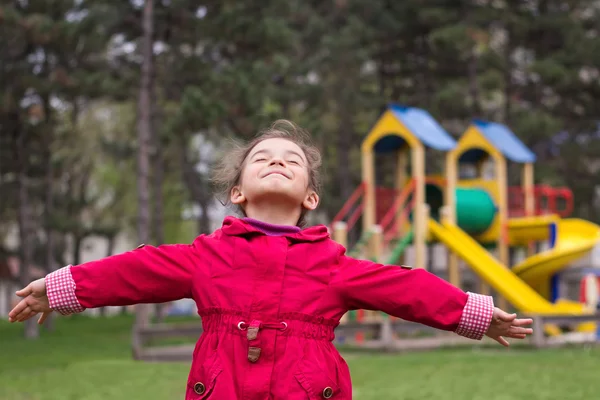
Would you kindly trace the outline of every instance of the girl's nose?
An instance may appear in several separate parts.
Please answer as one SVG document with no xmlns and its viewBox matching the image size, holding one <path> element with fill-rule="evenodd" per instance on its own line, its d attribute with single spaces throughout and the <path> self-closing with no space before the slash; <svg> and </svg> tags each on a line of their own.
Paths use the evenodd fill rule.
<svg viewBox="0 0 600 400">
<path fill-rule="evenodd" d="M 269 165 L 277 165 L 284 166 L 284 162 L 282 158 L 275 156 L 277 157 L 273 157 L 270 162 Z"/>
</svg>

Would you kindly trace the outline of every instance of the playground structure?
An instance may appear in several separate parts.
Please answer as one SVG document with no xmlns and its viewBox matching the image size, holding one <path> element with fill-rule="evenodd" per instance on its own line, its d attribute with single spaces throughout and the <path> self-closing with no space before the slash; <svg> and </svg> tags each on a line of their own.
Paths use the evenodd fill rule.
<svg viewBox="0 0 600 400">
<path fill-rule="evenodd" d="M 600 227 L 586 220 L 567 218 L 573 209 L 572 192 L 568 189 L 534 184 L 534 164 L 536 157 L 508 127 L 497 123 L 477 120 L 472 123 L 458 141 L 454 140 L 430 114 L 421 109 L 392 105 L 380 116 L 362 143 L 362 182 L 332 221 L 333 239 L 348 247 L 349 254 L 388 264 L 402 264 L 401 257 L 410 244 L 414 250 L 414 268 L 428 268 L 427 245 L 442 243 L 449 251 L 447 266 L 448 281 L 462 288 L 459 260 L 464 261 L 480 279 L 479 292 L 490 293 L 490 288 L 495 291 L 496 303 L 506 309 L 507 303 L 522 314 L 540 316 L 561 321 L 562 327 L 547 322 L 543 327 L 547 335 L 560 335 L 564 330 L 595 331 L 595 306 L 564 299 L 559 292 L 559 272 L 592 250 L 600 241 Z M 440 175 L 426 175 L 425 152 L 429 149 L 445 153 L 445 171 Z M 391 155 L 397 158 L 395 176 L 384 186 L 385 178 L 376 174 L 376 156 Z M 364 310 L 353 310 L 342 319 L 347 324 L 386 319 L 382 314 Z M 508 161 L 522 166 L 521 185 L 512 187 L 508 186 Z M 510 248 L 526 249 L 527 257 L 519 262 L 511 263 Z M 359 233 L 357 243 L 348 243 L 349 233 Z M 548 244 L 549 250 L 537 252 L 536 248 L 542 241 Z M 360 331 L 356 339 L 362 342 Z"/>
</svg>

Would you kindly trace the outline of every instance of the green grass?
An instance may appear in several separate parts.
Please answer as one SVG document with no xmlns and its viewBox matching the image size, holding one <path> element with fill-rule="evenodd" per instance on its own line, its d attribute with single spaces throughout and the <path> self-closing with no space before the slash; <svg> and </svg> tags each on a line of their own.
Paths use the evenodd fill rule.
<svg viewBox="0 0 600 400">
<path fill-rule="evenodd" d="M 447 349 L 428 352 L 396 354 L 375 354 L 364 352 L 344 353 L 350 366 L 354 384 L 354 398 L 363 400 L 380 399 L 426 400 L 433 399 L 490 400 L 595 399 L 600 395 L 600 349 L 579 347 L 538 351 L 525 348 L 505 350 L 498 346 L 473 349 Z M 77 318 L 58 318 L 55 332 L 42 331 L 42 337 L 36 341 L 27 341 L 21 338 L 22 326 L 0 322 L 0 400 L 70 400 L 169 399 L 182 400 L 189 365 L 185 363 L 156 364 L 136 362 L 131 359 L 129 346 L 131 318 L 122 316 L 103 319 Z"/>
</svg>

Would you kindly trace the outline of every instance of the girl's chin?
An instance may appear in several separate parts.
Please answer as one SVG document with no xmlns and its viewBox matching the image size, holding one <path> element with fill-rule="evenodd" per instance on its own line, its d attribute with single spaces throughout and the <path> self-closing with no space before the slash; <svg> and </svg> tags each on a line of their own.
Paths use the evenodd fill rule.
<svg viewBox="0 0 600 400">
<path fill-rule="evenodd" d="M 301 195 L 295 194 L 283 188 L 265 188 L 265 190 L 261 190 L 261 193 L 256 193 L 254 197 L 258 200 L 259 199 L 265 200 L 269 202 L 280 201 L 283 203 L 291 203 L 298 204 L 298 199 L 303 197 Z"/>
</svg>

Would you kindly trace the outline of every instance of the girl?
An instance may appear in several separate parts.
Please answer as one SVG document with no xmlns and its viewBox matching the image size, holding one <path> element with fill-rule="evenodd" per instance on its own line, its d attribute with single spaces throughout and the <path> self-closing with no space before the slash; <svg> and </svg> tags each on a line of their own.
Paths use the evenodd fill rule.
<svg viewBox="0 0 600 400">
<path fill-rule="evenodd" d="M 167 302 L 189 297 L 195 300 L 204 330 L 196 345 L 187 382 L 186 400 L 215 399 L 289 399 L 352 399 L 352 392 L 349 368 L 333 345 L 334 330 L 343 315 L 350 309 L 379 310 L 391 315 L 477 340 L 486 335 L 508 347 L 505 337 L 522 339 L 531 334 L 530 319 L 518 319 L 495 307 L 491 297 L 464 292 L 423 269 L 401 268 L 348 257 L 343 247 L 331 239 L 325 226 L 304 227 L 306 213 L 316 208 L 319 202 L 319 181 L 320 153 L 308 142 L 308 136 L 290 122 L 278 121 L 247 145 L 236 149 L 224 158 L 216 177 L 231 203 L 239 207 L 243 218 L 226 217 L 221 228 L 209 235 L 200 235 L 190 244 L 142 246 L 132 251 L 76 266 L 66 266 L 16 292 L 23 300 L 9 313 L 9 320 L 22 322 L 41 312 L 40 324 L 53 309 L 64 315 L 95 307 Z"/>
</svg>

